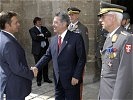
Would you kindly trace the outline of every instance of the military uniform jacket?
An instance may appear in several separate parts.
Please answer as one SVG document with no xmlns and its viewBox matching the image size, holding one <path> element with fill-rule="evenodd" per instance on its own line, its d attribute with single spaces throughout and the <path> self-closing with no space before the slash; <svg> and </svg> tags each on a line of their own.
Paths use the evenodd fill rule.
<svg viewBox="0 0 133 100">
<path fill-rule="evenodd" d="M 74 32 L 77 33 L 81 34 L 83 38 L 85 46 L 86 54 L 88 53 L 89 42 L 88 35 L 88 30 L 86 26 L 85 26 L 80 22 L 79 22 L 75 25 L 76 26 L 72 28 L 69 24 L 68 28 L 69 30 Z"/>
<path fill-rule="evenodd" d="M 132 34 L 133 34 L 133 25 L 130 24 L 127 29 L 128 32 Z"/>
<path fill-rule="evenodd" d="M 120 28 L 118 28 L 114 35 L 111 37 L 106 39 L 102 52 L 102 65 L 101 78 L 100 85 L 99 96 L 100 100 L 131 100 L 133 99 L 132 96 L 133 92 L 132 87 L 133 83 L 132 83 L 133 78 L 132 69 L 133 71 L 133 66 L 132 61 L 133 63 L 132 57 L 133 52 L 132 48 L 133 44 L 133 39 L 132 35 L 128 33 L 123 31 L 124 30 L 121 26 Z"/>
</svg>

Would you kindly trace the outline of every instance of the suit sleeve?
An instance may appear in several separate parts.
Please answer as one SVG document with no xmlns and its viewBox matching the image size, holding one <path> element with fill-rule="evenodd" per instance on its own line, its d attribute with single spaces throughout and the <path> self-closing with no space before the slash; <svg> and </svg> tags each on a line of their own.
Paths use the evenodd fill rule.
<svg viewBox="0 0 133 100">
<path fill-rule="evenodd" d="M 31 71 L 27 65 L 27 64 L 24 51 L 23 50 L 19 50 L 22 48 L 18 48 L 13 42 L 8 42 L 5 47 L 4 50 L 4 56 L 6 60 L 7 64 L 8 62 L 9 68 L 13 74 L 17 75 L 18 76 L 22 77 L 26 79 L 32 80 L 34 76 L 32 71 Z"/>
<path fill-rule="evenodd" d="M 127 39 L 127 41 L 125 43 L 121 52 L 120 64 L 118 69 L 116 81 L 114 89 L 113 96 L 112 100 L 119 100 L 123 99 L 123 100 L 127 98 L 129 96 L 127 95 L 132 95 L 132 93 L 131 93 L 133 90 L 130 89 L 133 87 L 133 73 L 132 75 L 133 66 L 132 62 L 133 62 L 132 58 L 133 56 L 133 52 L 132 47 L 133 49 L 132 45 L 133 47 L 133 37 L 131 36 L 130 35 Z"/>
<path fill-rule="evenodd" d="M 82 36 L 80 35 L 78 35 L 76 41 L 77 39 L 76 44 L 76 52 L 78 59 L 77 63 L 73 77 L 80 80 L 82 77 L 83 71 L 85 66 L 86 60 L 85 48 Z"/>
<path fill-rule="evenodd" d="M 42 69 L 43 65 L 46 65 L 52 58 L 50 50 L 50 45 L 46 52 L 46 55 L 45 53 L 37 63 L 35 66 L 40 70 Z"/>
</svg>

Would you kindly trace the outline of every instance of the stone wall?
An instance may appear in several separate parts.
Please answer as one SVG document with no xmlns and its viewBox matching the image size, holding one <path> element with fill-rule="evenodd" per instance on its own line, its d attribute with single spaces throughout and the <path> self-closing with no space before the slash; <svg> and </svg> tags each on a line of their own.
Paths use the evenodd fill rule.
<svg viewBox="0 0 133 100">
<path fill-rule="evenodd" d="M 87 58 L 88 58 L 85 70 L 85 77 L 86 83 L 94 82 L 93 81 L 96 73 L 95 66 L 95 36 L 97 25 L 97 13 L 99 10 L 99 1 L 101 0 L 0 0 L 0 11 L 4 10 L 12 10 L 18 12 L 20 16 L 20 20 L 21 26 L 20 30 L 16 35 L 16 36 L 18 40 L 25 50 L 29 66 L 34 66 L 34 61 L 33 57 L 31 53 L 31 38 L 28 31 L 33 25 L 32 20 L 33 22 L 33 18 L 37 16 L 41 17 L 43 21 L 43 25 L 45 25 L 53 34 L 52 26 L 52 22 L 55 12 L 56 12 L 60 10 L 66 10 L 68 7 L 73 6 L 77 7 L 80 9 L 81 9 L 80 19 L 82 23 L 88 27 L 89 33 L 89 53 Z M 52 69 L 50 69 L 50 72 L 52 72 Z M 108 1 L 110 0 L 105 0 Z"/>
</svg>

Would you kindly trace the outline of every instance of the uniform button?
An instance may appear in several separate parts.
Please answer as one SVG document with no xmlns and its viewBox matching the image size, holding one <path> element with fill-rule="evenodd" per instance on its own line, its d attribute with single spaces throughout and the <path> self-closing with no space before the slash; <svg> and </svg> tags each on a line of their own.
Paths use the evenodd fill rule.
<svg viewBox="0 0 133 100">
<path fill-rule="evenodd" d="M 101 79 L 103 76 L 104 75 L 101 75 Z"/>
<path fill-rule="evenodd" d="M 104 70 L 102 67 L 102 72 Z"/>
</svg>

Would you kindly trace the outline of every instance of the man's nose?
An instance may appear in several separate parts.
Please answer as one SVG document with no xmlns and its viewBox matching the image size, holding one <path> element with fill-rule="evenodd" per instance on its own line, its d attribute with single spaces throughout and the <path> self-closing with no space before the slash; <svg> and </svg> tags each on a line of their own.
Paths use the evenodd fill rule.
<svg viewBox="0 0 133 100">
<path fill-rule="evenodd" d="M 51 25 L 54 26 L 54 23 Z"/>
<path fill-rule="evenodd" d="M 99 22 L 102 22 L 102 18 L 99 18 Z"/>
</svg>

